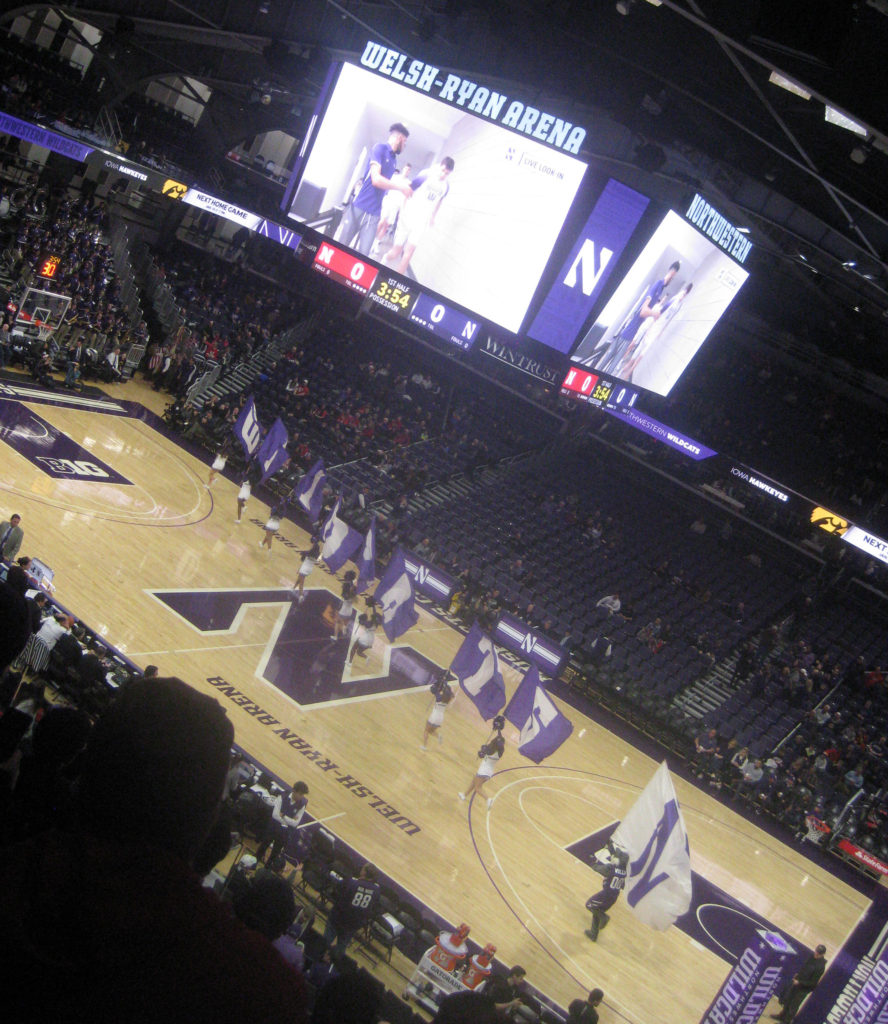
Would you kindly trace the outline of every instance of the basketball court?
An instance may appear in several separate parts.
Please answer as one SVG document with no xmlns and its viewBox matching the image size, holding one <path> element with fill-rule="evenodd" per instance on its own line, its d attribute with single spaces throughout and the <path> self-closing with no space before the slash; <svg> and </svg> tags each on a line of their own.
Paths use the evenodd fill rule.
<svg viewBox="0 0 888 1024">
<path fill-rule="evenodd" d="M 478 943 L 493 942 L 505 964 L 522 963 L 533 986 L 562 1007 L 597 985 L 606 991 L 602 1020 L 686 1024 L 700 1019 L 752 928 L 763 922 L 784 932 L 798 948 L 826 943 L 831 957 L 865 909 L 868 899 L 695 787 L 674 779 L 689 836 L 696 895 L 693 920 L 660 934 L 640 923 L 621 900 L 596 945 L 583 936 L 590 920 L 583 904 L 601 883 L 586 858 L 628 809 L 657 766 L 654 761 L 573 708 L 565 707 L 575 732 L 551 759 L 537 767 L 516 753 L 516 731 L 508 726 L 506 754 L 488 789 L 496 797 L 492 808 L 460 801 L 456 793 L 467 788 L 488 729 L 462 693 L 446 712 L 442 744 L 420 749 L 432 675 L 451 661 L 463 637 L 423 605 L 417 626 L 390 647 L 380 633 L 366 661 L 345 666 L 347 644 L 330 639 L 339 581 L 319 567 L 309 576 L 302 605 L 290 594 L 308 536 L 286 521 L 271 553 L 258 547 L 268 509 L 254 497 L 236 526 L 236 484 L 221 477 L 207 490 L 208 465 L 168 439 L 134 399 L 157 405 L 158 397 L 136 382 L 110 388 L 101 400 L 58 391 L 47 401 L 34 385 L 0 382 L 0 518 L 20 512 L 26 537 L 22 549 L 55 569 L 56 598 L 140 667 L 152 663 L 219 699 L 234 723 L 237 742 L 278 777 L 308 783 L 310 813 L 429 908 L 454 924 L 466 921 Z M 520 674 L 503 663 L 509 696 Z"/>
</svg>

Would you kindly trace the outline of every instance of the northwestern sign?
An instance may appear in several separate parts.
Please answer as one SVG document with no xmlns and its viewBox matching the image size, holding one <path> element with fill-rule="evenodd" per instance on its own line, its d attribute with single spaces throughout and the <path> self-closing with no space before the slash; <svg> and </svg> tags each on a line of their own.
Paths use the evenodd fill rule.
<svg viewBox="0 0 888 1024">
<path fill-rule="evenodd" d="M 685 215 L 686 219 L 739 263 L 744 264 L 753 244 L 733 225 L 713 208 L 696 193 Z"/>
<path fill-rule="evenodd" d="M 283 246 L 297 250 L 301 241 L 302 236 L 297 232 L 272 221 L 263 218 L 255 228 L 256 232 Z"/>
<path fill-rule="evenodd" d="M 768 1003 L 777 990 L 795 957 L 796 951 L 778 934 L 760 930 L 753 941 L 741 955 L 726 979 L 716 997 L 701 1020 L 701 1024 L 757 1024 Z"/>
<path fill-rule="evenodd" d="M 586 135 L 585 129 L 500 93 L 492 89 L 452 73 L 443 73 L 439 68 L 415 59 L 377 42 L 368 41 L 360 58 L 361 66 L 448 103 L 569 153 L 578 154 Z"/>
<path fill-rule="evenodd" d="M 823 978 L 801 1008 L 795 1019 L 796 1024 L 844 1024 L 862 1022 L 875 1019 L 869 1015 L 875 1007 L 884 1006 L 888 979 L 885 969 L 888 951 L 888 890 L 880 886 L 875 888 L 873 901 L 840 950 L 833 954 Z"/>
<path fill-rule="evenodd" d="M 51 424 L 18 402 L 3 400 L 0 404 L 0 438 L 49 477 L 92 483 L 107 483 L 131 485 L 131 482 Z"/>
<path fill-rule="evenodd" d="M 0 112 L 0 132 L 13 136 L 27 142 L 38 145 L 79 162 L 85 161 L 95 148 L 79 142 L 25 121 L 20 120 L 5 113 Z"/>
<path fill-rule="evenodd" d="M 620 420 L 689 457 L 697 461 L 709 458 L 717 454 L 714 450 L 672 428 L 633 408 L 621 408 L 615 410 L 607 409 L 606 411 Z"/>
<path fill-rule="evenodd" d="M 510 651 L 532 664 L 551 677 L 555 676 L 567 655 L 566 650 L 509 614 L 503 613 L 492 634 L 494 640 Z"/>
<path fill-rule="evenodd" d="M 648 198 L 611 178 L 607 184 L 560 270 L 528 332 L 529 337 L 565 354 L 571 347 L 601 293 L 649 202 Z"/>
</svg>

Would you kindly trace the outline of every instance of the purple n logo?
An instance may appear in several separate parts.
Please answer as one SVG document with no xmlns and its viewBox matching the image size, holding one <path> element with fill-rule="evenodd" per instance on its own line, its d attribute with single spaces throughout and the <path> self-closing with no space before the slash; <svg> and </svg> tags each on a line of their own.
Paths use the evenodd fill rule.
<svg viewBox="0 0 888 1024">
<path fill-rule="evenodd" d="M 278 589 L 247 590 L 160 590 L 148 592 L 197 631 L 217 636 L 236 635 L 245 616 L 258 607 L 278 609 L 263 653 L 254 671 L 256 677 L 269 683 L 303 706 L 377 695 L 429 686 L 440 671 L 440 667 L 410 647 L 382 644 L 381 654 L 375 650 L 366 663 L 356 657 L 350 670 L 346 665 L 351 629 L 338 641 L 331 640 L 332 623 L 340 602 L 329 591 L 320 589 L 306 590 L 303 604 L 296 603 L 290 590 Z M 367 664 L 374 666 L 375 675 L 366 673 Z"/>
<path fill-rule="evenodd" d="M 679 820 L 678 808 L 675 800 L 670 800 L 664 804 L 663 813 L 639 858 L 631 862 L 629 876 L 642 875 L 628 893 L 627 900 L 631 906 L 635 906 L 657 886 L 669 877 L 668 872 L 662 872 L 654 876 L 657 866 L 672 833 Z"/>
</svg>

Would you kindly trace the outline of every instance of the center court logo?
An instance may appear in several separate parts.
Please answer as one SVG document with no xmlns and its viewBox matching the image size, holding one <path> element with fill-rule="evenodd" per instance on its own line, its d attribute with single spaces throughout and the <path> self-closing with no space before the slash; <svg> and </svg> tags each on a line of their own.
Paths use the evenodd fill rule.
<svg viewBox="0 0 888 1024">
<path fill-rule="evenodd" d="M 259 613 L 260 609 L 276 609 L 255 674 L 301 705 L 309 706 L 350 699 L 396 693 L 430 685 L 440 671 L 440 667 L 409 646 L 384 644 L 372 660 L 373 674 L 360 674 L 360 669 L 346 665 L 350 634 L 333 641 L 330 635 L 339 601 L 326 589 L 307 590 L 305 602 L 296 604 L 289 589 L 261 589 L 241 590 L 153 590 L 148 593 L 195 630 L 208 637 L 230 636 L 234 645 L 246 615 Z"/>
<path fill-rule="evenodd" d="M 818 506 L 814 508 L 811 513 L 810 520 L 811 524 L 817 526 L 827 532 L 843 536 L 849 528 L 849 524 L 848 520 L 831 512 L 826 508 Z"/>
</svg>

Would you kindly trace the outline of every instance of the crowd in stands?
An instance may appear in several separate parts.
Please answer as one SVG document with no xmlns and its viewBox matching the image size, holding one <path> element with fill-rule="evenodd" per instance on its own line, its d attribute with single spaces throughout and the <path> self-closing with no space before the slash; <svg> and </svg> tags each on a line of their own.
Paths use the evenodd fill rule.
<svg viewBox="0 0 888 1024">
<path fill-rule="evenodd" d="M 177 337 L 159 342 L 160 347 L 182 354 L 196 353 L 225 365 L 247 359 L 267 346 L 271 338 L 279 334 L 300 318 L 302 303 L 293 293 L 282 292 L 279 287 L 255 274 L 245 273 L 243 266 L 230 264 L 192 247 L 181 243 L 153 256 L 158 270 L 176 297 L 185 325 Z"/>
</svg>

